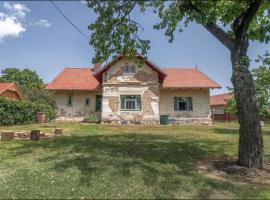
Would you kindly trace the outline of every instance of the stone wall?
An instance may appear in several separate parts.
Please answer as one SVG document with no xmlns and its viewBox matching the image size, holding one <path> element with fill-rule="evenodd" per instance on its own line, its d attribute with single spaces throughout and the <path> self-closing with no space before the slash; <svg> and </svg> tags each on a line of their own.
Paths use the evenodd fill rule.
<svg viewBox="0 0 270 200">
<path fill-rule="evenodd" d="M 139 63 L 139 64 L 134 60 L 121 59 L 121 60 L 113 65 L 108 71 L 103 74 L 103 88 L 102 111 L 102 117 L 101 119 L 102 123 L 107 123 L 130 124 L 136 123 L 147 124 L 159 124 L 159 87 L 158 74 L 145 64 Z M 120 95 L 141 95 L 141 111 L 122 111 L 120 108 Z M 125 76 L 123 73 L 123 69 L 126 64 L 130 65 L 133 64 L 137 64 L 138 65 L 136 73 L 132 76 Z"/>
<path fill-rule="evenodd" d="M 212 123 L 211 117 L 210 106 L 210 98 L 209 89 L 161 89 L 160 92 L 160 114 L 163 115 L 169 115 L 169 123 L 174 124 L 208 124 Z M 174 111 L 174 97 L 192 97 L 193 107 L 193 111 Z"/>
<path fill-rule="evenodd" d="M 95 113 L 96 101 L 96 95 L 101 94 L 101 92 L 95 91 L 57 91 L 55 94 L 55 99 L 57 107 L 57 120 L 60 121 L 82 121 L 86 118 L 88 118 L 91 114 Z M 68 106 L 68 97 L 69 95 L 73 95 L 73 102 L 72 106 Z M 86 97 L 90 99 L 90 103 L 89 106 L 85 106 L 85 101 Z"/>
</svg>

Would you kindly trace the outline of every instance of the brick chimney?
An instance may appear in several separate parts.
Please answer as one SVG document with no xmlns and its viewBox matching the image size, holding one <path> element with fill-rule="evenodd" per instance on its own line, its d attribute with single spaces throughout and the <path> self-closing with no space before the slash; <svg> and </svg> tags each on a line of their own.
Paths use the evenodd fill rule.
<svg viewBox="0 0 270 200">
<path fill-rule="evenodd" d="M 93 70 L 94 72 L 99 71 L 97 70 L 101 67 L 101 63 L 94 63 Z"/>
</svg>

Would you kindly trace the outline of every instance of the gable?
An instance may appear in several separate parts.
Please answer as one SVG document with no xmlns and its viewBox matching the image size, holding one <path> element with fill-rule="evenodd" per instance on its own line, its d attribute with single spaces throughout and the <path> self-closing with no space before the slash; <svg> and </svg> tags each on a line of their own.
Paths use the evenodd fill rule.
<svg viewBox="0 0 270 200">
<path fill-rule="evenodd" d="M 161 81 L 165 78 L 166 74 L 157 66 L 152 62 L 150 60 L 146 59 L 141 55 L 138 54 L 138 55 L 133 58 L 128 58 L 121 56 L 102 67 L 101 69 L 94 74 L 97 79 L 101 82 L 102 80 L 103 74 L 111 68 L 111 67 L 116 65 L 121 61 L 126 60 L 124 61 L 129 61 L 133 62 L 135 61 L 139 63 L 147 68 L 149 68 L 156 72 L 158 76 L 159 80 L 161 80 Z"/>
<path fill-rule="evenodd" d="M 17 99 L 20 99 L 21 98 L 21 94 L 15 83 L 0 83 L 0 96 L 12 97 L 10 96 L 15 97 L 15 95 Z"/>
<path fill-rule="evenodd" d="M 157 84 L 159 80 L 159 76 L 157 72 L 150 67 L 145 63 L 139 63 L 140 60 L 138 58 L 130 59 L 126 58 L 122 58 L 110 66 L 103 74 L 103 84 L 111 84 L 128 83 L 126 82 L 133 83 L 153 83 Z"/>
</svg>

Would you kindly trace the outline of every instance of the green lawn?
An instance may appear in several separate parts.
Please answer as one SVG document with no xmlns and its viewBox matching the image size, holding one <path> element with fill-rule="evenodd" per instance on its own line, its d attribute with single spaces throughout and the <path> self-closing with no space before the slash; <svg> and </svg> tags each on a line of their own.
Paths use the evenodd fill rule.
<svg viewBox="0 0 270 200">
<path fill-rule="evenodd" d="M 266 198 L 270 199 L 270 185 L 262 182 L 249 183 L 238 177 L 221 178 L 211 174 L 211 172 L 203 173 L 198 169 L 201 161 L 226 158 L 236 159 L 238 138 L 237 124 L 224 124 L 218 123 L 212 126 L 113 126 L 67 123 L 58 123 L 54 125 L 63 128 L 64 135 L 38 141 L 20 141 L 0 142 L 0 198 Z M 0 127 L 0 130 L 29 130 L 39 128 L 43 131 L 53 132 L 53 127 L 37 125 L 26 125 L 28 126 Z M 270 125 L 265 125 L 264 132 L 265 160 L 270 163 Z"/>
</svg>

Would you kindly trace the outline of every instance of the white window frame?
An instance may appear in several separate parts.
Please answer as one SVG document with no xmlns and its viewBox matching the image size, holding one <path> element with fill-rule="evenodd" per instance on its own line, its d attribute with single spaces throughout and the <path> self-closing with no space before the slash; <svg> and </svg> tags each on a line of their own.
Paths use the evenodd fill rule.
<svg viewBox="0 0 270 200">
<path fill-rule="evenodd" d="M 176 110 L 174 107 L 174 111 L 178 112 L 179 111 L 193 111 L 193 98 L 191 97 L 173 97 L 176 98 Z M 179 104 L 181 102 L 187 103 L 186 104 L 186 108 L 185 110 L 181 110 Z M 189 98 L 190 100 L 190 101 L 188 100 Z M 174 103 L 175 105 L 175 102 Z"/>
<path fill-rule="evenodd" d="M 120 95 L 120 110 L 123 111 L 140 111 L 141 109 L 141 95 Z M 130 102 L 134 102 L 134 104 L 135 108 L 133 110 L 133 108 L 131 109 L 127 108 L 127 103 Z M 122 97 L 125 97 L 124 102 L 124 109 L 122 106 Z M 131 97 L 129 96 L 133 96 L 136 98 L 128 98 L 126 97 Z M 138 98 L 135 97 L 138 96 L 139 96 L 139 101 L 138 103 Z"/>
</svg>

